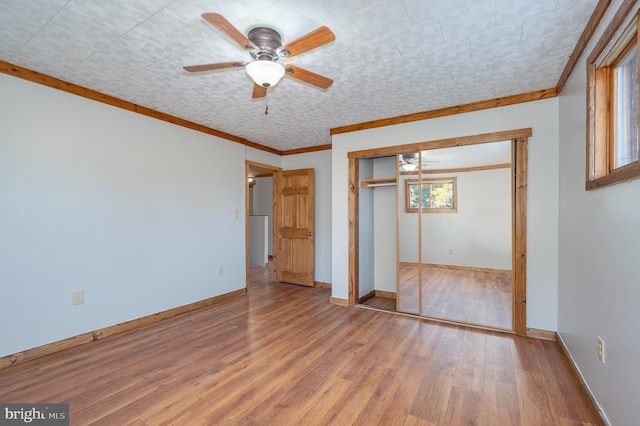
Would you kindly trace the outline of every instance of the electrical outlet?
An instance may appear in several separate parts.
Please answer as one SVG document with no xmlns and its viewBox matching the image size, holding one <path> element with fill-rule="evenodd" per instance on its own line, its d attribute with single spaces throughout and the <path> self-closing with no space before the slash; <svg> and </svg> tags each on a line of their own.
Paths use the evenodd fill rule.
<svg viewBox="0 0 640 426">
<path fill-rule="evenodd" d="M 223 266 L 221 265 L 219 266 L 218 267 L 218 275 L 223 275 Z"/>
<path fill-rule="evenodd" d="M 239 209 L 236 208 L 234 211 L 234 218 L 237 219 L 239 218 L 240 214 Z"/>
<path fill-rule="evenodd" d="M 598 336 L 597 340 L 598 344 L 598 358 L 602 364 L 605 364 L 605 344 L 604 340 L 600 337 Z"/>
<path fill-rule="evenodd" d="M 448 251 L 450 255 L 453 255 L 454 254 L 454 250 L 451 248 L 450 247 Z"/>
<path fill-rule="evenodd" d="M 72 299 L 73 306 L 74 305 L 84 304 L 84 291 L 82 290 L 78 291 L 73 292 Z"/>
</svg>

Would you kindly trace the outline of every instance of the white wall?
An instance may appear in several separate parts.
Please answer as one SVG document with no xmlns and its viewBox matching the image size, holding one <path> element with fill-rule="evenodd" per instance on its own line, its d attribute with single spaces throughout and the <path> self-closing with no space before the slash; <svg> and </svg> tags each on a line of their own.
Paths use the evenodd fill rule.
<svg viewBox="0 0 640 426">
<path fill-rule="evenodd" d="M 422 263 L 466 266 L 484 268 L 512 270 L 512 242 L 511 238 L 512 222 L 511 186 L 510 169 L 497 169 L 492 170 L 457 173 L 423 175 L 427 178 L 457 177 L 457 211 L 450 213 L 422 213 Z M 418 262 L 418 213 L 406 213 L 405 204 L 405 179 L 415 179 L 417 176 L 404 176 L 398 188 L 401 192 L 400 225 L 400 242 L 401 262 Z M 449 249 L 453 249 L 453 254 L 449 254 Z"/>
<path fill-rule="evenodd" d="M 359 296 L 361 297 L 373 291 L 375 286 L 374 277 L 374 203 L 375 189 L 367 188 L 359 188 L 359 239 L 360 243 L 358 261 L 359 259 Z M 359 165 L 359 180 L 370 179 L 374 174 L 374 166 L 373 159 L 362 159 Z"/>
<path fill-rule="evenodd" d="M 259 163 L 265 164 L 276 167 L 282 167 L 282 157 L 278 155 L 246 146 L 243 146 L 244 150 L 245 159 L 251 161 Z"/>
<path fill-rule="evenodd" d="M 245 287 L 244 146 L 5 75 L 0 74 L 0 284 L 0 357 L 79 334 L 240 289 Z M 72 291 L 85 290 L 85 304 L 72 306 Z M 223 265 L 224 275 L 216 274 L 219 265 Z M 240 218 L 233 217 L 237 208 Z"/>
<path fill-rule="evenodd" d="M 374 289 L 389 292 L 396 292 L 396 217 L 397 213 L 396 204 L 396 194 L 397 186 L 389 186 L 385 187 L 379 187 L 374 190 Z M 383 178 L 396 177 L 396 156 L 374 159 L 374 178 Z"/>
<path fill-rule="evenodd" d="M 403 124 L 336 135 L 332 137 L 332 179 L 333 199 L 332 222 L 332 293 L 335 298 L 348 299 L 348 167 L 347 152 L 352 151 L 410 143 L 531 127 L 534 135 L 529 139 L 528 219 L 527 228 L 527 327 L 549 330 L 557 330 L 557 299 L 558 187 L 558 98 L 521 104 Z"/>
<path fill-rule="evenodd" d="M 283 156 L 281 165 L 284 170 L 315 168 L 315 281 L 331 283 L 332 279 L 332 230 L 332 186 L 331 182 L 332 170 L 332 157 L 330 149 L 316 152 Z"/>
<path fill-rule="evenodd" d="M 636 425 L 640 416 L 640 406 L 637 398 L 640 381 L 640 308 L 640 283 L 638 266 L 640 259 L 640 179 L 590 191 L 585 191 L 586 138 L 586 59 L 622 1 L 614 0 L 596 33 L 567 83 L 559 99 L 560 133 L 560 154 L 559 309 L 558 330 L 591 390 L 613 425 Z M 606 342 L 606 364 L 602 366 L 597 357 L 597 339 L 600 335 Z"/>
<path fill-rule="evenodd" d="M 264 215 L 249 215 L 249 264 L 251 268 L 258 267 L 265 267 L 268 262 L 268 245 L 269 237 L 268 216 Z"/>
</svg>

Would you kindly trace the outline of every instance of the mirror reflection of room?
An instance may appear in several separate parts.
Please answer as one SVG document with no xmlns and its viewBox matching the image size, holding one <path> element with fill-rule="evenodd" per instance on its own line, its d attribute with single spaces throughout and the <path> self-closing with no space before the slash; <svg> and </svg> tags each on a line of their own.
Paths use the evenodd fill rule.
<svg viewBox="0 0 640 426">
<path fill-rule="evenodd" d="M 365 205 L 365 216 L 367 205 L 373 206 L 372 213 L 373 233 L 370 246 L 361 244 L 360 250 L 373 250 L 373 276 L 369 279 L 360 274 L 360 282 L 372 280 L 374 288 L 373 296 L 362 302 L 367 305 L 411 314 L 507 329 L 512 329 L 512 210 L 511 141 L 498 142 L 404 153 L 391 157 L 370 160 L 370 175 L 380 178 L 393 167 L 397 181 L 397 185 L 360 191 L 360 196 L 373 199 Z M 389 255 L 389 246 L 396 246 L 397 258 Z M 388 289 L 391 280 L 395 280 L 395 292 Z"/>
</svg>

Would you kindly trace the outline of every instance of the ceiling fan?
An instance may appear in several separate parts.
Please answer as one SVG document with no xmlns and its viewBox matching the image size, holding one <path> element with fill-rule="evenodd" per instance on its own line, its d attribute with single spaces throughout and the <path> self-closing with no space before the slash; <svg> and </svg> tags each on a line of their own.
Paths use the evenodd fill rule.
<svg viewBox="0 0 640 426">
<path fill-rule="evenodd" d="M 252 98 L 261 98 L 266 96 L 267 89 L 277 84 L 284 75 L 297 79 L 323 89 L 328 89 L 332 85 L 333 80 L 307 70 L 288 64 L 283 65 L 278 62 L 280 58 L 290 58 L 318 47 L 335 40 L 335 35 L 328 27 L 322 26 L 307 34 L 283 46 L 281 35 L 272 28 L 262 26 L 251 29 L 246 37 L 219 13 L 205 13 L 201 16 L 208 22 L 232 38 L 236 43 L 249 52 L 253 60 L 248 62 L 238 61 L 188 66 L 182 67 L 189 72 L 198 72 L 243 67 L 254 82 Z"/>
</svg>

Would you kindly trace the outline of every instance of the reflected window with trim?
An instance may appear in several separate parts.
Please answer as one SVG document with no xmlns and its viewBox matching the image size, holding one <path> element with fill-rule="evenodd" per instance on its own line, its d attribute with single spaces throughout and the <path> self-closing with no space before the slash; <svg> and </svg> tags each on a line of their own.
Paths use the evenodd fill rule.
<svg viewBox="0 0 640 426">
<path fill-rule="evenodd" d="M 457 192 L 456 188 L 457 180 L 456 176 L 449 178 L 422 179 L 422 186 L 419 180 L 405 180 L 405 188 L 406 212 L 418 212 L 421 206 L 422 212 L 457 212 Z"/>
</svg>

